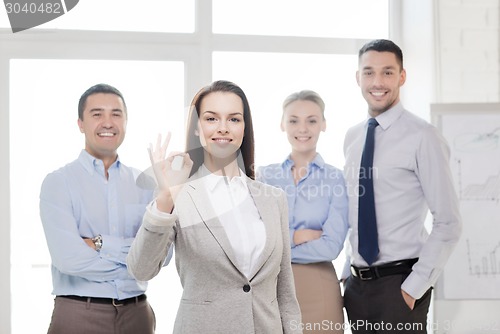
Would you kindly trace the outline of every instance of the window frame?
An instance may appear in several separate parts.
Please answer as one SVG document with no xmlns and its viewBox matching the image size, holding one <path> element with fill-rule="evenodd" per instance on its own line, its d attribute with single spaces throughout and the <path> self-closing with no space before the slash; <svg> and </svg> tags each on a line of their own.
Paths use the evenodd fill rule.
<svg viewBox="0 0 500 334">
<path fill-rule="evenodd" d="M 9 65 L 11 59 L 88 59 L 111 60 L 167 60 L 183 61 L 185 65 L 185 105 L 189 105 L 192 97 L 200 87 L 212 81 L 212 51 L 239 51 L 287 53 L 336 54 L 355 54 L 368 39 L 317 38 L 311 37 L 258 36 L 246 35 L 212 34 L 212 0 L 195 0 L 195 33 L 110 32 L 66 30 L 42 30 L 32 29 L 13 34 L 10 29 L 0 29 L 0 95 L 0 154 L 4 157 L 10 157 L 9 100 Z M 4 297 L 0 314 L 0 332 L 10 333 L 12 329 L 11 318 L 11 297 L 10 258 L 11 253 L 10 226 L 10 174 L 9 160 L 4 158 L 0 163 L 0 221 L 9 223 L 0 224 L 0 262 L 9 265 L 9 275 L 0 276 L 0 294 Z M 401 23 L 398 19 L 401 5 L 395 0 L 389 0 L 389 38 L 400 37 Z"/>
</svg>

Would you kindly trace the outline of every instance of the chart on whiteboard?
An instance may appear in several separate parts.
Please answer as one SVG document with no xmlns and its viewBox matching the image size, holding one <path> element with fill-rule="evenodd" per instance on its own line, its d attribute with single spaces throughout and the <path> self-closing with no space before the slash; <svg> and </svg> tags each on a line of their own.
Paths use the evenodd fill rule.
<svg viewBox="0 0 500 334">
<path fill-rule="evenodd" d="M 461 213 L 464 225 L 461 239 L 446 266 L 443 274 L 444 292 L 444 297 L 450 299 L 500 299 L 500 114 L 489 113 L 485 114 L 451 114 L 442 116 L 441 129 L 444 136 L 448 141 L 451 151 L 450 164 L 460 204 Z"/>
</svg>

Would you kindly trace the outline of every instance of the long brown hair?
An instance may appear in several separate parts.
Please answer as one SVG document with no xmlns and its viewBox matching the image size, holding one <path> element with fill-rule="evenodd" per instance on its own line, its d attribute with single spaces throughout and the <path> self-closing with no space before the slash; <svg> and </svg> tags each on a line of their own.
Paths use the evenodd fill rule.
<svg viewBox="0 0 500 334">
<path fill-rule="evenodd" d="M 190 105 L 186 138 L 186 152 L 188 152 L 193 162 L 193 167 L 190 174 L 194 174 L 203 163 L 204 159 L 204 150 L 199 137 L 194 134 L 198 127 L 198 122 L 200 114 L 200 107 L 203 100 L 207 95 L 217 92 L 224 92 L 233 93 L 241 98 L 243 106 L 243 115 L 245 127 L 244 132 L 244 137 L 239 151 L 241 154 L 243 162 L 243 166 L 239 166 L 251 179 L 255 179 L 254 162 L 254 139 L 253 126 L 250 108 L 246 95 L 240 87 L 229 81 L 220 80 L 202 88 L 194 97 Z M 241 158 L 237 160 L 241 164 Z"/>
</svg>

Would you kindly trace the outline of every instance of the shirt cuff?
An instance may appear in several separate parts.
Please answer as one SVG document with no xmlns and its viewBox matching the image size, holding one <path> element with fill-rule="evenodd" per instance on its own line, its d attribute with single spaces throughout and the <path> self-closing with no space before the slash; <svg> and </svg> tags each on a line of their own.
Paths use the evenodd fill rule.
<svg viewBox="0 0 500 334">
<path fill-rule="evenodd" d="M 110 235 L 103 235 L 103 245 L 100 251 L 101 258 L 116 262 L 122 264 L 126 265 L 126 256 L 131 245 L 133 240 L 132 238 L 123 238 Z"/>
<path fill-rule="evenodd" d="M 341 275 L 341 279 L 347 279 L 351 274 L 351 265 L 350 260 L 351 259 L 347 258 L 344 264 L 343 269 Z"/>
<path fill-rule="evenodd" d="M 294 242 L 294 236 L 295 230 L 293 229 L 289 229 L 290 237 L 290 244 L 291 248 L 295 247 L 297 245 Z"/>
<path fill-rule="evenodd" d="M 431 286 L 426 280 L 422 280 L 415 272 L 412 272 L 405 280 L 402 285 L 401 289 L 408 293 L 411 296 L 416 299 L 420 299 Z"/>
<path fill-rule="evenodd" d="M 167 226 L 171 225 L 172 220 L 176 220 L 177 218 L 175 214 L 174 214 L 163 212 L 158 209 L 156 200 L 154 200 L 147 206 L 146 210 L 147 210 L 149 215 L 152 219 L 149 220 L 149 223 L 156 226 Z"/>
</svg>

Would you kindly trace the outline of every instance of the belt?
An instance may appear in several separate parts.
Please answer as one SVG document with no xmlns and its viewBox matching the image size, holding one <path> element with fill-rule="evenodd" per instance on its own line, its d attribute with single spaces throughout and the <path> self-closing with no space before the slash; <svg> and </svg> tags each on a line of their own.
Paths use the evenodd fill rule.
<svg viewBox="0 0 500 334">
<path fill-rule="evenodd" d="M 146 296 L 147 295 L 143 294 L 138 296 L 120 300 L 111 298 L 91 297 L 85 297 L 73 295 L 69 295 L 59 296 L 58 297 L 74 300 L 85 302 L 95 303 L 102 304 L 107 304 L 115 306 L 123 306 L 132 303 L 134 303 L 146 300 Z"/>
<path fill-rule="evenodd" d="M 364 281 L 377 279 L 385 276 L 403 274 L 407 274 L 412 271 L 412 267 L 418 260 L 418 258 L 414 258 L 416 259 L 403 260 L 391 262 L 384 264 L 376 266 L 368 267 L 358 267 L 351 265 L 351 272 L 353 276 Z"/>
</svg>

